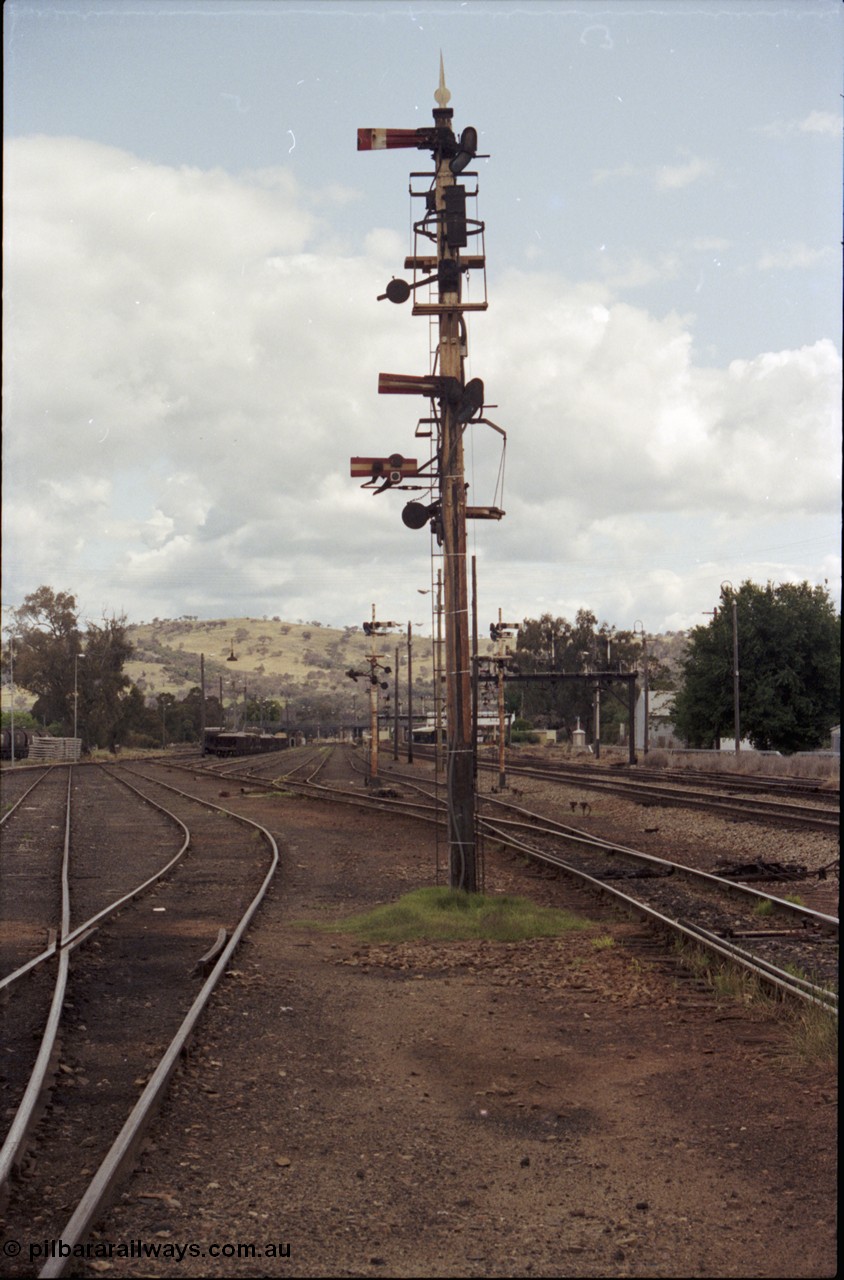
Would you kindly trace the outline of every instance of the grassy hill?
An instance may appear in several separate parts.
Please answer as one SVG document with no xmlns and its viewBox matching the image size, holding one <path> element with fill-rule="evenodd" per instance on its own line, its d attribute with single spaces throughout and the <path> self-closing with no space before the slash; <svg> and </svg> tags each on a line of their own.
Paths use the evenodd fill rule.
<svg viewBox="0 0 844 1280">
<path fill-rule="evenodd" d="M 152 705 L 158 694 L 169 693 L 180 699 L 200 683 L 200 655 L 204 655 L 206 695 L 219 697 L 221 685 L 224 706 L 243 702 L 245 688 L 249 698 L 272 698 L 288 706 L 290 724 L 303 717 L 347 720 L 354 714 L 357 721 L 367 712 L 369 687 L 366 679 L 354 682 L 345 674 L 350 668 L 368 673 L 372 642 L 359 626 L 333 629 L 317 623 L 287 622 L 275 617 L 204 620 L 187 616 L 176 619 L 160 619 L 127 626 L 127 635 L 135 650 L 124 671 Z M 419 712 L 433 707 L 433 647 L 431 638 L 413 634 L 414 709 Z M 407 638 L 405 629 L 378 639 L 376 652 L 382 654 L 381 663 L 394 669 L 389 676 L 381 675 L 394 696 L 397 644 L 399 651 L 399 693 L 401 708 L 407 707 Z M 651 659 L 662 659 L 675 675 L 686 642 L 683 633 L 649 637 Z M 18 687 L 15 705 L 21 710 L 32 704 L 32 697 Z M 494 647 L 483 635 L 478 642 L 482 653 L 492 652 Z M 10 704 L 9 690 L 3 685 L 3 708 Z"/>
<path fill-rule="evenodd" d="M 186 618 L 131 625 L 126 630 L 135 651 L 124 670 L 148 700 L 165 691 L 181 698 L 200 683 L 200 654 L 204 655 L 206 692 L 209 696 L 218 694 L 222 679 L 224 703 L 243 696 L 244 685 L 250 697 L 274 698 L 294 703 L 310 702 L 316 711 L 322 705 L 328 715 L 350 709 L 355 695 L 361 712 L 369 690 L 365 681 L 354 683 L 345 673 L 349 668 L 370 671 L 366 658 L 372 651 L 372 641 L 358 626 L 338 630 L 315 623 L 288 623 L 276 618 L 237 618 L 210 621 Z M 407 639 L 406 630 L 378 638 L 376 652 L 383 655 L 381 662 L 394 670 L 387 678 L 392 691 L 397 644 L 399 648 L 400 698 L 406 697 Z M 414 696 L 421 696 L 432 687 L 432 639 L 414 635 L 413 642 Z"/>
</svg>

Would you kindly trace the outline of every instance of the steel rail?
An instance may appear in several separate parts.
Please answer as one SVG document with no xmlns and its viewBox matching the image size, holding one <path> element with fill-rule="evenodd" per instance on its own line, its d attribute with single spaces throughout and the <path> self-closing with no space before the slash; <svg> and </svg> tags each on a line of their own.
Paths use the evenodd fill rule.
<svg viewBox="0 0 844 1280">
<path fill-rule="evenodd" d="M 313 798 L 327 798 L 339 803 L 345 803 L 367 809 L 375 809 L 383 812 L 387 808 L 424 821 L 440 821 L 436 804 L 432 805 L 364 794 L 312 781 L 324 767 L 330 757 L 325 757 L 318 765 L 308 779 L 291 780 L 288 773 L 272 780 L 253 774 L 227 774 L 228 779 L 263 789 L 269 794 L 296 791 Z M 191 772 L 194 776 L 201 771 L 195 766 L 172 763 L 169 767 Z M 208 771 L 207 777 L 217 777 L 217 770 Z"/>
<path fill-rule="evenodd" d="M 186 762 L 173 762 L 174 766 L 179 768 L 200 767 L 209 773 L 222 778 L 227 778 L 232 769 L 237 769 L 242 761 L 272 761 L 274 757 L 283 754 L 287 754 L 290 749 L 281 747 L 273 751 L 250 753 L 245 753 L 239 756 L 215 756 L 213 754 L 197 757 L 192 766 Z M 212 767 L 215 763 L 219 767 Z"/>
<path fill-rule="evenodd" d="M 711 889 L 746 900 L 771 902 L 778 909 L 800 919 L 802 923 L 838 936 L 839 922 L 835 918 L 724 877 L 621 845 L 512 805 L 495 797 L 482 796 L 483 803 L 525 815 L 531 821 L 525 822 L 514 819 L 502 819 L 509 825 L 527 827 L 532 833 L 549 835 L 570 840 L 583 846 L 627 857 L 635 861 L 660 867 L 680 874 Z M 423 806 L 428 812 L 419 813 L 421 807 L 406 801 L 380 801 L 359 796 L 354 792 L 350 802 L 380 808 L 396 809 L 411 816 L 423 816 L 430 821 L 431 806 Z M 320 791 L 332 799 L 339 800 L 348 794 L 337 788 L 319 787 Z M 423 792 L 416 782 L 408 783 L 406 774 L 399 771 L 403 783 Z M 303 782 L 296 785 L 303 787 L 319 785 Z M 481 831 L 495 830 L 481 825 Z M 504 838 L 503 833 L 497 833 L 499 838 Z"/>
<path fill-rule="evenodd" d="M 627 857 L 635 861 L 652 864 L 680 873 L 709 887 L 741 897 L 770 901 L 779 909 L 837 937 L 839 933 L 839 920 L 831 916 L 725 877 L 622 845 L 581 831 L 507 804 L 494 798 L 485 797 L 486 802 L 529 815 L 532 820 L 502 819 L 507 824 L 526 827 L 534 834 L 546 834 L 578 844 Z"/>
<path fill-rule="evenodd" d="M 434 822 L 442 822 L 443 809 L 434 805 L 386 797 L 368 796 L 323 784 L 308 782 L 287 782 L 280 789 L 299 789 L 306 795 L 319 799 L 329 799 L 335 802 L 381 811 L 390 810 L 404 815 Z"/>
<path fill-rule="evenodd" d="M 56 1045 L 62 1008 L 64 1003 L 69 967 L 69 951 L 63 948 L 59 953 L 59 959 L 51 1004 L 35 1063 L 22 1099 L 13 1119 L 0 1153 L 0 1188 L 4 1187 L 13 1170 L 19 1163 L 36 1116 L 43 1093 L 47 1074 Z M 59 937 L 63 942 L 69 931 L 69 869 L 72 767 L 68 766 L 65 827 L 61 874 L 61 914 L 59 926 Z"/>
<path fill-rule="evenodd" d="M 790 974 L 782 978 L 770 968 L 761 966 L 758 956 L 749 962 L 742 953 L 744 949 L 733 946 L 730 942 L 688 923 L 674 919 L 585 871 L 566 862 L 559 856 L 537 849 L 507 832 L 498 832 L 492 824 L 482 818 L 482 826 L 507 845 L 549 865 L 554 866 L 575 877 L 599 893 L 609 895 L 630 911 L 671 933 L 681 934 L 708 950 L 755 974 L 761 981 L 799 999 L 824 1006 L 837 1014 L 837 998 L 834 993 L 821 988 L 823 999 L 805 989 L 804 980 L 793 981 Z"/>
<path fill-rule="evenodd" d="M 100 924 L 163 877 L 183 856 L 190 844 L 190 833 L 184 823 L 163 806 L 145 797 L 122 778 L 116 779 L 175 822 L 184 832 L 184 840 L 176 855 L 154 874 L 71 931 L 69 915 L 69 869 L 72 766 L 69 766 L 66 825 L 62 869 L 62 918 L 60 931 L 43 952 L 0 981 L 0 993 L 58 954 L 58 967 L 53 997 L 40 1049 L 27 1086 L 0 1152 L 0 1188 L 4 1187 L 12 1172 L 21 1162 L 28 1138 L 37 1118 L 39 1103 L 45 1089 L 46 1076 L 56 1043 L 69 970 L 69 953 L 93 936 Z"/>
<path fill-rule="evenodd" d="M 51 769 L 45 769 L 45 771 L 37 777 L 27 789 L 0 818 L 0 826 L 4 825 L 5 823 L 30 794 L 47 775 Z"/>
<path fill-rule="evenodd" d="M 663 786 L 626 777 L 600 776 L 591 771 L 587 774 L 576 769 L 567 770 L 526 765 L 508 765 L 508 772 L 519 777 L 532 777 L 551 784 L 579 786 L 587 790 L 595 790 L 620 796 L 634 802 L 668 807 L 703 808 L 746 821 L 768 822 L 776 824 L 792 823 L 800 827 L 835 834 L 840 827 L 837 812 L 827 807 L 792 804 L 750 796 L 721 799 L 702 788 L 696 792 L 691 785 L 682 790 L 673 783 Z M 481 761 L 479 766 L 487 770 L 495 770 L 493 763 Z"/>
<path fill-rule="evenodd" d="M 702 770 L 691 765 L 687 768 L 653 767 L 641 762 L 631 767 L 628 762 L 612 761 L 605 767 L 586 763 L 573 764 L 564 760 L 551 760 L 543 753 L 532 753 L 519 751 L 518 757 L 513 760 L 515 767 L 534 767 L 551 770 L 563 776 L 605 778 L 616 774 L 624 780 L 671 784 L 694 787 L 703 790 L 715 790 L 763 793 L 768 792 L 799 797 L 815 795 L 834 804 L 840 797 L 839 785 L 830 785 L 829 779 L 809 778 L 795 778 L 774 774 L 767 775 L 715 770 Z"/>
<path fill-rule="evenodd" d="M 827 1005 L 838 1009 L 838 993 L 819 986 L 808 979 L 788 972 L 743 948 L 731 940 L 726 940 L 702 926 L 687 922 L 682 922 L 687 928 L 691 928 L 704 939 L 714 944 L 726 944 L 733 955 L 744 958 L 748 963 L 748 967 L 761 969 L 790 987 L 795 986 L 802 988 L 815 1003 Z"/>
<path fill-rule="evenodd" d="M 49 944 L 45 950 L 15 971 L 0 980 L 0 992 L 9 987 L 33 969 L 38 967 L 64 948 L 73 948 L 107 919 L 166 875 L 184 855 L 190 845 L 190 832 L 183 822 L 169 810 L 144 796 L 126 780 L 105 770 L 108 774 L 137 794 L 141 799 L 150 804 L 179 826 L 184 834 L 183 843 L 175 855 L 162 867 L 138 885 L 110 903 L 76 927 Z"/>
<path fill-rule="evenodd" d="M 272 834 L 259 823 L 158 780 L 145 778 L 154 783 L 205 807 L 215 810 L 244 825 L 255 828 L 269 844 L 272 855 L 269 868 L 257 892 L 249 904 L 152 1075 L 59 1237 L 70 1246 L 68 1257 L 50 1259 L 39 1273 L 39 1278 L 57 1277 L 63 1274 L 72 1256 L 74 1247 L 108 1206 L 120 1180 L 131 1166 L 146 1128 L 155 1113 L 195 1026 L 255 914 L 263 900 L 275 874 L 279 860 L 278 846 Z"/>
<path fill-rule="evenodd" d="M 685 876 L 721 893 L 725 892 L 739 898 L 771 902 L 777 909 L 800 919 L 802 923 L 838 937 L 840 923 L 836 918 L 753 887 L 709 872 L 609 841 L 575 827 L 571 827 L 495 797 L 483 795 L 480 799 L 482 803 L 524 815 L 529 821 L 514 819 L 501 819 L 506 823 L 525 826 L 532 832 L 567 839 L 584 846 L 627 857 L 635 861 L 660 867 Z M 418 807 L 407 801 L 394 802 L 387 800 L 390 807 L 398 807 L 414 816 Z M 424 794 L 423 788 L 415 782 L 410 782 L 403 771 L 391 770 L 393 777 L 397 771 L 404 785 L 410 785 Z M 333 798 L 345 793 L 336 788 L 325 788 Z M 372 799 L 376 807 L 386 807 L 378 802 Z"/>
<path fill-rule="evenodd" d="M 740 793 L 755 794 L 771 793 L 772 797 L 781 796 L 800 798 L 815 797 L 822 802 L 828 802 L 830 806 L 840 802 L 840 790 L 838 786 L 825 785 L 824 780 L 788 778 L 775 775 L 750 775 L 738 773 L 706 772 L 690 769 L 643 769 L 636 767 L 635 776 L 647 780 L 699 787 L 703 790 L 735 791 Z"/>
<path fill-rule="evenodd" d="M 766 983 L 814 1003 L 837 1008 L 837 996 L 805 980 L 792 976 L 725 939 L 712 935 L 707 939 L 701 927 L 675 920 L 586 872 L 520 841 L 489 819 L 481 817 L 478 824 L 481 832 L 572 874 L 666 928 L 686 936 L 743 968 L 754 972 Z M 839 922 L 835 918 L 728 879 L 611 842 L 511 805 L 496 798 L 483 796 L 483 802 L 525 814 L 531 820 L 500 819 L 498 824 L 526 828 L 533 834 L 546 834 L 578 843 L 582 845 L 676 871 L 711 888 L 740 897 L 772 902 L 776 907 L 837 936 Z M 299 782 L 285 785 L 304 789 L 312 787 L 331 800 L 358 804 L 363 807 L 388 808 L 421 817 L 418 806 L 392 800 L 381 801 L 313 783 Z M 426 820 L 442 821 L 441 817 L 430 818 L 431 806 L 426 806 Z"/>
<path fill-rule="evenodd" d="M 187 825 L 168 809 L 145 796 L 127 780 L 106 768 L 105 772 L 137 795 L 141 799 L 162 813 L 180 827 L 184 835 L 183 843 L 173 857 L 162 867 L 151 875 L 143 882 L 117 899 L 80 925 L 67 938 L 68 943 L 80 937 L 83 933 L 96 927 L 105 919 L 116 913 L 125 905 L 140 895 L 166 875 L 182 858 L 190 846 L 191 836 Z"/>
<path fill-rule="evenodd" d="M 37 968 L 55 955 L 59 948 L 56 931 L 50 928 L 48 936 L 48 944 L 44 951 L 32 958 L 23 965 L 0 980 L 0 992 L 12 986 L 29 972 Z"/>
</svg>

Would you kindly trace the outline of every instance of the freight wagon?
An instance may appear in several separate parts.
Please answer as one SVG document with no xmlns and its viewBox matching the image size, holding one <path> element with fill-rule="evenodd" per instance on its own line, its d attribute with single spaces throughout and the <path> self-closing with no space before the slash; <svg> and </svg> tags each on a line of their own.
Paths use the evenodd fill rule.
<svg viewBox="0 0 844 1280">
<path fill-rule="evenodd" d="M 286 748 L 288 744 L 287 735 L 283 733 L 275 734 L 264 734 L 252 732 L 225 730 L 221 728 L 210 728 L 205 731 L 203 754 L 209 754 L 221 757 L 244 756 L 276 751 Z"/>
<path fill-rule="evenodd" d="M 16 727 L 13 732 L 10 728 L 3 728 L 2 733 L 2 748 L 0 752 L 0 758 L 7 760 L 12 760 L 12 736 L 14 732 L 14 760 L 26 759 L 29 755 L 31 740 L 30 733 L 22 728 Z"/>
</svg>

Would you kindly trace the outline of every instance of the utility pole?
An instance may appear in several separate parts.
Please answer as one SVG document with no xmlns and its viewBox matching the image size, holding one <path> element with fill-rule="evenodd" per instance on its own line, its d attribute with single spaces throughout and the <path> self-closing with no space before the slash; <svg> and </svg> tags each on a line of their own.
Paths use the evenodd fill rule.
<svg viewBox="0 0 844 1280">
<path fill-rule="evenodd" d="M 600 757 L 600 738 L 601 734 L 600 721 L 600 681 L 596 680 L 594 687 L 594 736 L 595 758 L 597 761 Z"/>
<path fill-rule="evenodd" d="M 407 763 L 413 764 L 413 710 L 412 687 L 412 623 L 408 620 L 407 635 L 407 681 L 408 691 L 407 696 L 408 718 Z"/>
<path fill-rule="evenodd" d="M 346 672 L 347 676 L 356 682 L 360 678 L 367 678 L 369 682 L 370 726 L 370 756 L 369 781 L 371 786 L 378 776 L 378 691 L 388 689 L 388 683 L 380 679 L 379 674 L 388 675 L 392 672 L 390 666 L 383 666 L 379 660 L 383 655 L 376 652 L 376 636 L 394 628 L 396 624 L 392 622 L 380 622 L 375 620 L 375 606 L 373 602 L 371 621 L 363 624 L 364 633 L 372 639 L 372 648 L 367 660 L 370 668 L 368 672 L 350 669 Z"/>
<path fill-rule="evenodd" d="M 378 685 L 376 674 L 378 655 L 375 651 L 375 606 L 373 602 L 372 609 L 372 620 L 370 633 L 372 637 L 372 649 L 369 657 L 370 669 L 370 784 L 374 783 L 378 775 L 378 758 L 379 754 L 378 727 L 378 711 L 377 707 Z"/>
<path fill-rule="evenodd" d="M 84 655 L 74 652 L 74 691 L 73 738 L 75 744 L 78 737 L 78 662 L 84 659 Z M 77 748 L 74 744 L 74 752 Z"/>
<path fill-rule="evenodd" d="M 435 652 L 433 664 L 434 686 L 435 750 L 435 775 L 440 772 L 442 760 L 443 728 L 442 718 L 443 704 L 443 656 L 442 617 L 442 569 L 437 569 L 436 603 L 436 629 Z"/>
<path fill-rule="evenodd" d="M 201 694 L 200 705 L 200 739 L 202 754 L 205 755 L 206 721 L 206 705 L 205 672 L 204 653 L 200 653 L 200 690 Z"/>
<path fill-rule="evenodd" d="M 10 635 L 10 669 L 11 691 L 10 714 L 10 762 L 13 767 L 15 763 L 15 694 L 14 671 L 14 635 Z"/>
<path fill-rule="evenodd" d="M 734 723 L 735 754 L 738 758 L 740 750 L 740 711 L 739 688 L 739 663 L 737 609 L 737 598 L 731 582 L 727 581 L 721 583 L 721 592 L 722 598 L 729 594 L 731 604 L 732 624 L 732 657 L 733 679 Z"/>
<path fill-rule="evenodd" d="M 507 663 L 510 653 L 506 643 L 507 639 L 518 632 L 518 623 L 502 622 L 502 610 L 498 609 L 498 622 L 490 625 L 490 637 L 498 646 L 493 662 L 497 669 L 497 698 L 499 727 L 498 734 L 499 790 L 503 791 L 506 787 L 506 742 L 505 719 L 505 698 L 504 694 Z"/>
<path fill-rule="evenodd" d="M 397 643 L 395 647 L 394 693 L 394 710 L 393 757 L 397 762 L 399 755 L 399 677 L 400 655 L 399 644 Z"/>
<path fill-rule="evenodd" d="M 497 506 L 467 508 L 463 436 L 469 421 L 484 422 L 504 436 L 504 432 L 483 416 L 484 384 L 478 377 L 465 382 L 464 371 L 467 343 L 464 312 L 486 309 L 487 301 L 469 302 L 462 299 L 462 275 L 475 267 L 485 271 L 484 253 L 460 257 L 471 236 L 481 236 L 484 224 L 466 217 L 467 186 L 457 181 L 477 154 L 477 130 L 468 126 L 457 139 L 452 128 L 451 94 L 446 85 L 441 57 L 433 129 L 358 129 L 358 150 L 374 150 L 411 147 L 432 152 L 434 172 L 432 183 L 428 190 L 410 193 L 425 198 L 425 216 L 413 226 L 416 238 L 435 245 L 436 256 L 416 253 L 404 263 L 415 272 L 413 285 L 394 278 L 380 297 L 401 304 L 419 287 L 429 285 L 436 290 L 436 301 L 414 302 L 412 314 L 437 318 L 438 338 L 434 366 L 429 376 L 379 374 L 379 393 L 429 396 L 433 415 L 421 421 L 416 434 L 437 439 L 432 462 L 421 467 L 397 454 L 387 459 L 352 458 L 352 475 L 371 474 L 369 486 L 402 486 L 406 476 L 429 477 L 427 484 L 408 487 L 438 489 L 431 503 L 408 502 L 401 518 L 410 529 L 430 524 L 442 549 L 445 626 L 446 722 L 446 765 L 450 886 L 472 892 L 478 891 L 475 823 L 474 728 L 472 712 L 472 655 L 470 645 L 466 543 L 466 518 L 500 519 L 504 513 Z"/>
<path fill-rule="evenodd" d="M 643 755 L 647 756 L 649 749 L 649 676 L 647 642 L 647 635 L 642 621 L 638 619 L 634 624 L 634 635 L 639 628 L 642 638 L 643 689 Z M 631 720 L 634 727 L 633 731 L 635 736 L 635 721 Z"/>
<path fill-rule="evenodd" d="M 475 802 L 471 692 L 471 654 L 469 640 L 468 597 L 466 554 L 466 489 L 464 473 L 463 427 L 447 395 L 441 402 L 439 460 L 446 628 L 446 705 L 450 887 L 478 891 L 475 840 Z M 435 153 L 436 167 L 435 206 L 437 217 L 437 259 L 441 274 L 438 352 L 441 378 L 453 378 L 463 387 L 461 335 L 459 248 L 466 243 L 465 214 L 461 223 L 459 191 L 465 211 L 465 189 L 457 186 L 445 145 L 439 145 Z M 450 96 L 442 81 L 435 97 L 439 105 L 433 114 L 436 126 L 451 136 L 452 110 L 446 106 Z"/>
<path fill-rule="evenodd" d="M 737 603 L 735 595 L 732 597 L 733 652 L 733 674 L 734 716 L 735 752 L 737 757 L 740 752 L 741 731 L 740 725 L 739 674 Z"/>
</svg>

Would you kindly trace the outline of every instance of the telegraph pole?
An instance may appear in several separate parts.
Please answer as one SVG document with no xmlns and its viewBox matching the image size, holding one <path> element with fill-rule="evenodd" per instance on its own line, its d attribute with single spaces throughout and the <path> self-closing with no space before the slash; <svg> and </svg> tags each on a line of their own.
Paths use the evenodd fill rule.
<svg viewBox="0 0 844 1280">
<path fill-rule="evenodd" d="M 640 631 L 642 638 L 643 690 L 643 716 L 644 720 L 643 731 L 643 755 L 647 756 L 649 749 L 649 674 L 647 644 L 647 634 L 642 621 L 637 619 L 634 625 L 634 634 Z M 635 717 L 632 716 L 631 723 L 634 727 L 632 731 L 635 737 Z"/>
<path fill-rule="evenodd" d="M 740 712 L 739 689 L 740 676 L 739 669 L 738 634 L 737 609 L 737 600 L 734 593 L 731 600 L 732 609 L 733 651 L 733 682 L 734 716 L 735 753 L 738 758 L 740 751 L 741 730 L 740 725 Z"/>
<path fill-rule="evenodd" d="M 442 570 L 438 568 L 437 573 L 436 606 L 436 632 L 435 657 L 433 665 L 435 700 L 434 710 L 435 718 L 435 772 L 438 776 L 441 767 L 443 730 L 442 725 L 442 711 L 443 703 L 442 692 L 443 676 L 442 607 Z"/>
<path fill-rule="evenodd" d="M 200 705 L 200 739 L 203 756 L 205 754 L 206 744 L 206 705 L 205 674 L 204 653 L 200 653 L 200 690 L 201 694 Z"/>
<path fill-rule="evenodd" d="M 371 638 L 371 651 L 367 658 L 369 665 L 369 672 L 352 669 L 347 670 L 346 675 L 356 682 L 360 678 L 367 678 L 369 683 L 370 733 L 370 749 L 369 782 L 374 783 L 378 776 L 378 698 L 379 690 L 386 690 L 389 684 L 380 678 L 379 672 L 383 675 L 388 675 L 392 672 L 390 666 L 384 666 L 378 661 L 383 655 L 376 651 L 376 637 L 395 627 L 395 623 L 377 621 L 375 617 L 375 604 L 373 603 L 371 621 L 363 624 L 364 633 Z"/>
<path fill-rule="evenodd" d="M 407 677 L 408 691 L 407 697 L 408 719 L 407 763 L 413 763 L 413 709 L 412 686 L 412 623 L 408 620 L 407 633 L 407 661 L 408 673 Z"/>
<path fill-rule="evenodd" d="M 475 851 L 475 793 L 474 786 L 471 694 L 471 654 L 469 640 L 465 481 L 462 425 L 456 420 L 456 409 L 445 397 L 441 407 L 439 465 L 442 520 L 444 594 L 446 626 L 446 696 L 448 811 L 450 885 L 477 892 L 477 873 Z M 454 271 L 455 281 L 440 288 L 440 304 L 448 308 L 439 313 L 439 356 L 441 376 L 463 382 L 463 365 L 460 347 L 459 271 Z M 437 214 L 437 254 L 439 263 L 458 263 L 460 246 L 450 243 L 447 210 L 457 186 L 442 146 L 436 152 L 435 206 Z M 436 125 L 450 130 L 452 110 L 445 105 L 450 96 L 442 84 L 434 96 L 440 105 L 433 113 Z M 454 238 L 465 243 L 465 234 Z"/>
<path fill-rule="evenodd" d="M 505 720 L 505 676 L 507 668 L 507 661 L 510 654 L 506 641 L 518 632 L 518 624 L 502 621 L 502 609 L 498 609 L 498 622 L 490 625 L 490 638 L 497 643 L 497 653 L 492 661 L 497 670 L 497 698 L 499 727 L 498 734 L 499 791 L 506 789 L 506 743 Z"/>
<path fill-rule="evenodd" d="M 370 782 L 374 783 L 378 775 L 378 759 L 379 753 L 377 700 L 378 696 L 378 685 L 376 673 L 378 655 L 375 651 L 375 605 L 372 604 L 372 649 L 369 657 L 370 669 Z"/>
<path fill-rule="evenodd" d="M 395 649 L 394 690 L 394 711 L 393 754 L 394 761 L 399 759 L 399 678 L 400 656 L 399 644 L 397 642 Z"/>
<path fill-rule="evenodd" d="M 732 657 L 733 679 L 734 728 L 734 751 L 737 758 L 740 753 L 740 713 L 739 690 L 739 661 L 737 607 L 737 597 L 731 582 L 727 581 L 721 583 L 721 595 L 723 600 L 729 596 L 731 605 L 732 625 Z"/>
<path fill-rule="evenodd" d="M 380 297 L 401 304 L 421 285 L 436 289 L 436 301 L 414 302 L 413 314 L 437 318 L 438 338 L 434 367 L 428 376 L 379 374 L 380 394 L 419 394 L 432 399 L 432 417 L 421 421 L 417 436 L 436 436 L 434 458 L 422 467 L 398 454 L 388 459 L 352 458 L 352 475 L 371 475 L 368 486 L 425 488 L 403 485 L 404 478 L 428 476 L 428 490 L 439 487 L 432 503 L 409 502 L 402 515 L 406 526 L 419 529 L 429 523 L 442 549 L 445 626 L 446 730 L 446 766 L 450 886 L 472 892 L 478 891 L 472 690 L 472 657 L 469 625 L 466 518 L 499 519 L 505 514 L 497 506 L 467 508 L 463 439 L 465 428 L 474 419 L 505 433 L 483 416 L 484 386 L 478 377 L 465 382 L 464 367 L 467 345 L 464 312 L 486 309 L 486 301 L 469 303 L 462 299 L 462 275 L 472 268 L 485 270 L 484 253 L 460 257 L 471 237 L 482 234 L 483 224 L 466 216 L 467 187 L 458 181 L 477 154 L 477 130 L 468 126 L 457 139 L 452 128 L 451 94 L 446 85 L 441 57 L 433 129 L 358 129 L 358 150 L 376 150 L 409 147 L 431 151 L 434 164 L 433 183 L 427 191 L 410 193 L 425 198 L 425 216 L 413 226 L 416 236 L 435 245 L 436 255 L 414 253 L 404 264 L 415 272 L 413 285 L 394 278 Z"/>
<path fill-rule="evenodd" d="M 600 681 L 596 680 L 594 687 L 594 752 L 596 761 L 600 758 L 600 738 L 601 734 L 600 721 Z"/>
</svg>

